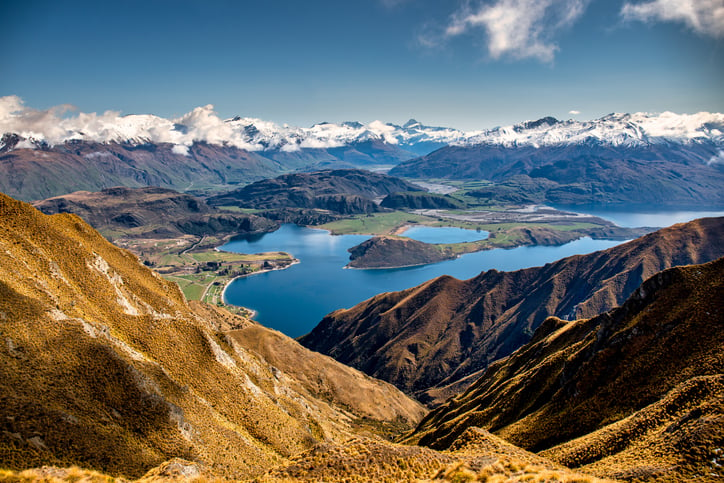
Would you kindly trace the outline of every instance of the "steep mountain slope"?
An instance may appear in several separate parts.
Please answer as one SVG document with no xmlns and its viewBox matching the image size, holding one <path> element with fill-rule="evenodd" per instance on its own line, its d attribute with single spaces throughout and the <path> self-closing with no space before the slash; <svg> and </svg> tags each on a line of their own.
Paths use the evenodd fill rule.
<svg viewBox="0 0 724 483">
<path fill-rule="evenodd" d="M 129 235 L 144 236 L 150 233 L 169 236 L 176 236 L 180 234 L 227 233 L 243 233 L 264 232 L 274 230 L 279 225 L 267 219 L 248 214 L 222 213 L 208 205 L 201 199 L 169 189 L 155 187 L 135 188 L 115 187 L 96 192 L 82 191 L 34 202 L 34 206 L 45 214 L 74 213 L 104 234 L 120 230 Z"/>
<path fill-rule="evenodd" d="M 353 422 L 361 418 L 400 423 L 417 421 L 424 409 L 392 387 L 327 359 L 324 363 L 332 374 L 327 380 L 318 378 L 320 356 L 298 346 L 295 342 L 214 307 L 202 305 L 188 306 L 178 287 L 147 269 L 131 254 L 113 246 L 74 214 L 44 215 L 32 207 L 0 194 L 0 425 L 0 467 L 17 470 L 40 465 L 77 466 L 135 478 L 174 456 L 198 463 L 210 477 L 245 478 L 260 474 L 320 441 L 343 440 L 349 436 Z M 257 340 L 272 338 L 295 352 L 294 363 L 276 360 L 274 366 L 265 360 L 265 351 L 247 348 L 234 331 L 255 330 Z"/>
<path fill-rule="evenodd" d="M 416 186 L 397 178 L 362 170 L 327 170 L 310 173 L 299 173 L 283 175 L 276 178 L 256 182 L 239 189 L 212 197 L 208 199 L 209 204 L 219 206 L 230 205 L 245 208 L 268 209 L 299 208 L 318 208 L 345 214 L 352 213 L 363 213 L 377 211 L 377 206 L 372 200 L 395 192 L 415 190 Z"/>
<path fill-rule="evenodd" d="M 547 265 L 513 272 L 488 271 L 464 282 L 445 275 L 405 291 L 381 294 L 348 309 L 339 310 L 327 315 L 311 333 L 301 338 L 302 344 L 391 383 L 428 404 L 438 404 L 451 395 L 463 390 L 476 379 L 475 373 L 484 369 L 494 361 L 510 354 L 530 340 L 533 333 L 549 315 L 567 318 L 590 317 L 621 304 L 647 278 L 659 271 L 672 266 L 710 261 L 724 255 L 724 218 L 702 219 L 660 230 L 625 244 L 587 255 L 569 257 Z"/>
<path fill-rule="evenodd" d="M 590 465 L 600 476 L 681 479 L 716 471 L 711 462 L 724 442 L 724 258 L 707 264 L 677 267 L 658 273 L 641 285 L 622 306 L 597 317 L 570 322 L 551 317 L 536 332 L 532 341 L 507 358 L 495 363 L 464 393 L 450 400 L 427 416 L 408 439 L 440 449 L 447 447 L 469 427 L 476 426 L 493 431 L 511 443 L 536 451 L 547 449 L 543 454 L 563 464 L 576 467 Z"/>
</svg>

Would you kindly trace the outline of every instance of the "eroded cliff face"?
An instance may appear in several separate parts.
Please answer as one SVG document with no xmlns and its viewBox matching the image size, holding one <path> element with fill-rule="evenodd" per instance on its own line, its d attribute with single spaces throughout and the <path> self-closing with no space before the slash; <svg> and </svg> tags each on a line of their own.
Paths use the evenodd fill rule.
<svg viewBox="0 0 724 483">
<path fill-rule="evenodd" d="M 314 354 L 287 337 L 211 306 L 187 303 L 179 289 L 142 265 L 134 255 L 115 247 L 74 214 L 44 215 L 27 205 L 0 194 L 0 426 L 0 466 L 16 470 L 45 465 L 76 466 L 137 478 L 168 459 L 181 458 L 198 463 L 208 475 L 238 478 L 259 475 L 321 441 L 344 441 L 362 419 L 377 424 L 413 424 L 424 414 L 423 408 L 388 384 L 377 381 L 318 354 Z M 273 357 L 280 348 L 295 355 L 292 361 Z M 322 366 L 327 377 L 318 377 Z"/>
<path fill-rule="evenodd" d="M 645 280 L 659 271 L 677 265 L 708 262 L 724 255 L 724 218 L 699 219 L 664 229 L 610 249 L 582 256 L 574 256 L 544 266 L 512 272 L 487 271 L 465 282 L 444 276 L 405 291 L 381 294 L 346 310 L 340 310 L 327 315 L 311 333 L 299 339 L 304 345 L 393 384 L 422 401 L 433 406 L 468 387 L 493 362 L 510 354 L 530 340 L 534 332 L 548 316 L 570 319 L 594 316 L 619 305 Z"/>
</svg>

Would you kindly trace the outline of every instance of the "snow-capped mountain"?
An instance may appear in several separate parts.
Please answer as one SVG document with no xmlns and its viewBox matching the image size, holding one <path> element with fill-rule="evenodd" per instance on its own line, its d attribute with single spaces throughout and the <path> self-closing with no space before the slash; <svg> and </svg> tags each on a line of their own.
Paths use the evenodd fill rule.
<svg viewBox="0 0 724 483">
<path fill-rule="evenodd" d="M 367 124 L 356 122 L 330 123 L 324 122 L 308 127 L 281 125 L 260 119 L 238 116 L 231 119 L 221 119 L 210 105 L 198 107 L 176 119 L 168 119 L 153 115 L 121 115 L 117 112 L 66 114 L 69 108 L 62 106 L 43 111 L 27 108 L 17 96 L 0 97 L 0 133 L 14 133 L 22 138 L 15 148 L 31 148 L 40 142 L 52 146 L 75 140 L 91 141 L 100 143 L 119 142 L 135 144 L 168 143 L 178 146 L 177 153 L 183 153 L 195 142 L 232 146 L 249 151 L 275 151 L 291 153 L 309 149 L 330 149 L 368 142 L 383 143 L 421 156 L 445 145 L 471 146 L 479 144 L 548 146 L 558 144 L 600 142 L 617 146 L 667 142 L 677 143 L 709 141 L 724 144 L 724 113 L 677 114 L 669 112 L 658 114 L 639 113 L 631 114 L 613 114 L 591 121 L 560 121 L 550 117 L 518 124 L 477 131 L 463 131 L 452 128 L 427 126 L 413 119 L 402 125 L 374 121 Z"/>
<path fill-rule="evenodd" d="M 25 107 L 17 96 L 0 97 L 0 134 L 7 133 L 17 134 L 21 139 L 14 148 L 32 148 L 39 144 L 52 146 L 71 141 L 115 142 L 136 144 L 169 143 L 178 146 L 177 151 L 182 153 L 195 142 L 233 146 L 249 151 L 278 151 L 290 153 L 306 149 L 326 149 L 373 141 L 396 146 L 413 154 L 425 154 L 431 150 L 465 138 L 469 134 L 455 129 L 426 126 L 412 119 L 403 126 L 376 121 L 366 124 L 357 122 L 321 123 L 306 128 L 279 124 L 255 118 L 239 117 L 225 120 L 218 117 L 210 105 L 199 107 L 176 119 L 167 119 L 152 115 L 121 115 L 117 112 L 109 111 L 102 114 L 82 113 L 72 116 L 64 116 L 67 109 L 63 107 L 40 111 Z"/>
<path fill-rule="evenodd" d="M 660 114 L 612 114 L 592 121 L 558 120 L 551 117 L 473 132 L 441 127 L 429 127 L 413 119 L 402 125 L 374 121 L 366 124 L 358 122 L 321 123 L 308 127 L 282 125 L 250 117 L 219 118 L 211 105 L 196 108 L 178 118 L 168 119 L 149 114 L 121 116 L 118 112 L 92 113 L 73 113 L 65 106 L 39 111 L 24 106 L 18 96 L 0 97 L 0 189 L 22 199 L 36 199 L 79 189 L 95 190 L 117 185 L 134 186 L 158 185 L 175 189 L 211 191 L 246 183 L 293 171 L 310 171 L 329 168 L 395 166 L 389 173 L 401 177 L 483 180 L 509 184 L 510 200 L 530 198 L 531 189 L 541 192 L 530 201 L 571 202 L 724 203 L 724 113 L 675 114 L 668 112 Z"/>
<path fill-rule="evenodd" d="M 576 204 L 628 204 L 720 206 L 724 204 L 724 114 L 708 113 L 681 115 L 666 112 L 658 115 L 642 113 L 628 114 L 612 114 L 593 121 L 560 121 L 550 118 L 487 130 L 460 140 L 421 157 L 404 161 L 389 171 L 391 175 L 414 178 L 432 178 L 456 180 L 488 180 L 497 184 L 491 188 L 478 190 L 473 196 L 505 202 Z"/>
<path fill-rule="evenodd" d="M 617 146 L 642 146 L 647 144 L 700 142 L 705 141 L 724 143 L 724 114 L 703 112 L 695 114 L 679 114 L 666 112 L 659 114 L 640 113 L 628 114 L 615 113 L 592 121 L 559 120 L 549 117 L 509 126 L 498 127 L 467 136 L 450 144 L 470 146 L 481 144 L 497 145 L 509 147 L 519 145 L 544 146 L 597 142 Z"/>
</svg>

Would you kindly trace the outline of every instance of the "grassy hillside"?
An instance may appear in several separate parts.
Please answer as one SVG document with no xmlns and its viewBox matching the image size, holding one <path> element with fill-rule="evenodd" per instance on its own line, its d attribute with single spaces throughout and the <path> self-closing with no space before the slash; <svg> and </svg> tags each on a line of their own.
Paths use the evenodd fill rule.
<svg viewBox="0 0 724 483">
<path fill-rule="evenodd" d="M 534 451 L 546 450 L 542 454 L 564 465 L 585 468 L 599 475 L 611 477 L 678 480 L 718 471 L 715 465 L 724 437 L 724 258 L 707 264 L 673 268 L 657 274 L 642 284 L 621 307 L 594 318 L 568 322 L 551 317 L 537 330 L 532 341 L 507 358 L 495 363 L 464 393 L 450 400 L 427 416 L 407 440 L 440 449 L 446 448 L 470 427 L 480 427 L 494 432 L 509 442 Z"/>
<path fill-rule="evenodd" d="M 414 422 L 422 415 L 422 408 L 390 386 L 328 361 L 344 384 L 324 386 L 324 398 L 315 377 L 317 356 L 272 331 L 257 338 L 279 337 L 296 355 L 292 373 L 306 374 L 306 378 L 289 376 L 283 364 L 272 366 L 260 351 L 245 347 L 231 332 L 253 326 L 253 322 L 207 305 L 188 305 L 178 288 L 142 265 L 135 256 L 112 245 L 75 215 L 44 215 L 29 206 L 0 194 L 0 329 L 3 343 L 0 358 L 0 467 L 16 470 L 45 465 L 78 466 L 120 476 L 136 478 L 176 456 L 203 465 L 205 474 L 240 479 L 261 473 L 321 441 L 344 441 L 359 419 L 394 423 Z M 354 398 L 342 394 L 354 387 Z"/>
</svg>

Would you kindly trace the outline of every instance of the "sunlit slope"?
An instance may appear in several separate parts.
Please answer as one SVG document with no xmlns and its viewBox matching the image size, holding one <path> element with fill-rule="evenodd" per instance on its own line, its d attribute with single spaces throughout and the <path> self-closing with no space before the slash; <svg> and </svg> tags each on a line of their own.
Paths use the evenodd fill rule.
<svg viewBox="0 0 724 483">
<path fill-rule="evenodd" d="M 358 375 L 357 393 L 384 400 L 384 410 L 376 414 L 371 403 L 361 410 L 331 387 L 326 391 L 333 395 L 322 400 L 314 394 L 315 387 L 286 374 L 283 367 L 273 367 L 256 351 L 248 350 L 239 339 L 228 335 L 229 330 L 249 328 L 253 323 L 208 306 L 189 307 L 175 284 L 164 281 L 127 252 L 113 246 L 75 215 L 43 215 L 28 205 L 0 195 L 0 467 L 17 470 L 44 465 L 76 466 L 136 478 L 174 456 L 197 462 L 211 475 L 239 478 L 260 474 L 320 441 L 334 441 L 348 437 L 352 420 L 364 417 L 382 420 L 414 421 L 423 413 L 421 407 L 389 386 Z M 298 347 L 295 370 L 303 374 L 318 372 L 308 351 Z M 285 338 L 284 344 L 294 347 L 296 343 Z M 340 368 L 338 378 L 348 377 Z"/>
<path fill-rule="evenodd" d="M 536 451 L 562 464 L 591 471 L 601 476 L 681 479 L 718 471 L 713 464 L 724 441 L 724 262 L 724 258 L 707 264 L 673 268 L 659 273 L 642 284 L 621 307 L 596 317 L 570 322 L 551 317 L 539 328 L 531 341 L 509 357 L 494 364 L 466 391 L 429 414 L 406 440 L 441 449 L 447 448 L 470 427 L 481 427 L 494 432 L 513 444 Z"/>
</svg>

